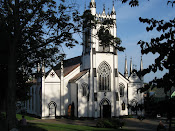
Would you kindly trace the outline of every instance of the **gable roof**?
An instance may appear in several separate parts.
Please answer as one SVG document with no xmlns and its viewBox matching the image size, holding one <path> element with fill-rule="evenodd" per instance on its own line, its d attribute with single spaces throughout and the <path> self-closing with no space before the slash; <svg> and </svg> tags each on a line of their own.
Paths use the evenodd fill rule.
<svg viewBox="0 0 175 131">
<path fill-rule="evenodd" d="M 63 72 L 64 76 L 66 76 L 76 68 L 79 66 L 80 66 L 81 62 L 81 56 L 76 56 L 78 57 L 70 58 L 72 59 L 63 60 Z M 61 69 L 61 63 L 60 62 L 54 67 L 53 68 L 53 69 L 58 76 L 59 78 L 61 76 L 61 72 L 60 67 Z M 52 69 L 48 71 L 46 76 L 47 76 Z"/>
<path fill-rule="evenodd" d="M 119 73 L 125 80 L 129 81 L 129 79 L 124 76 L 120 71 Z"/>
<path fill-rule="evenodd" d="M 71 79 L 70 78 L 69 82 L 76 82 L 78 80 L 90 70 L 85 70 L 80 72 Z"/>
</svg>

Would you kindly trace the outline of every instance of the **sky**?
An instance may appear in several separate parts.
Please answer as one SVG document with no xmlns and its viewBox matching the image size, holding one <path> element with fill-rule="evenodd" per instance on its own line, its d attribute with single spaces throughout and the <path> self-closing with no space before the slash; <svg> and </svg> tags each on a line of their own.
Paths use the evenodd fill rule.
<svg viewBox="0 0 175 131">
<path fill-rule="evenodd" d="M 154 30 L 151 32 L 147 32 L 146 29 L 147 24 L 141 23 L 139 21 L 139 17 L 146 18 L 153 18 L 157 20 L 159 20 L 163 19 L 167 21 L 171 19 L 174 19 L 175 13 L 175 7 L 173 7 L 173 9 L 171 5 L 167 5 L 167 0 L 140 0 L 139 6 L 137 7 L 130 7 L 128 3 L 124 4 L 122 4 L 120 0 L 115 0 L 114 3 L 115 8 L 116 12 L 117 24 L 117 35 L 122 41 L 122 45 L 127 49 L 123 52 L 119 52 L 118 55 L 118 65 L 119 70 L 123 75 L 124 71 L 125 56 L 127 57 L 128 67 L 129 70 L 130 59 L 132 56 L 132 61 L 133 65 L 137 65 L 135 67 L 138 71 L 140 68 L 141 50 L 139 45 L 137 45 L 137 41 L 141 40 L 149 42 L 151 38 L 155 37 L 160 35 L 160 33 Z M 96 12 L 101 14 L 103 9 L 103 5 L 105 5 L 105 7 L 106 13 L 111 12 L 112 8 L 112 0 L 95 0 L 96 4 Z M 67 54 L 66 57 L 68 59 L 77 56 L 81 55 L 82 51 L 82 46 L 77 44 L 74 48 L 70 49 L 63 47 L 64 52 Z M 159 55 L 158 54 L 152 55 L 154 54 L 146 54 L 148 55 L 143 55 L 142 60 L 143 58 L 143 68 L 147 68 L 150 64 L 154 63 L 155 58 Z M 78 9 L 79 9 L 80 14 L 82 14 L 85 8 L 85 3 L 86 5 L 87 10 L 89 5 L 90 0 L 70 0 L 70 1 L 78 3 L 79 5 Z M 151 73 L 144 76 L 144 82 L 148 82 L 154 78 L 154 77 L 158 77 L 158 78 L 162 77 L 165 73 L 166 71 L 161 72 L 159 71 L 155 73 Z M 79 37 L 79 35 L 75 35 L 75 38 L 79 40 L 80 44 L 82 40 Z"/>
</svg>

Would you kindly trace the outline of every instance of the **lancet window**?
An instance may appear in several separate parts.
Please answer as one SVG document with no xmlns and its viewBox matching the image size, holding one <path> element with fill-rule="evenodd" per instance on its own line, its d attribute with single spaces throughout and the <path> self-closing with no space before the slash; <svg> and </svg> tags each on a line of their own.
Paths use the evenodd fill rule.
<svg viewBox="0 0 175 131">
<path fill-rule="evenodd" d="M 88 84 L 86 83 L 82 83 L 81 87 L 82 85 L 82 96 L 87 96 L 88 94 Z"/>
<path fill-rule="evenodd" d="M 124 89 L 125 87 L 123 83 L 120 83 L 119 85 L 120 93 L 120 97 L 123 97 L 124 95 Z"/>
<path fill-rule="evenodd" d="M 99 91 L 110 91 L 110 83 L 111 85 L 110 80 L 111 78 L 110 77 L 111 71 L 109 65 L 105 62 L 104 62 L 101 64 L 100 65 L 98 69 L 98 73 L 99 83 Z"/>
</svg>

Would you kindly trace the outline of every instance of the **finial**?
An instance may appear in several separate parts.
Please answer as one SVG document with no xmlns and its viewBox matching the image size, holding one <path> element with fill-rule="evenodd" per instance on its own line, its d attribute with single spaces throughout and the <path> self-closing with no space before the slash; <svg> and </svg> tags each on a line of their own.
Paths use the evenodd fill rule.
<svg viewBox="0 0 175 131">
<path fill-rule="evenodd" d="M 102 15 L 105 15 L 105 4 L 103 4 L 103 10 Z"/>
<path fill-rule="evenodd" d="M 111 14 L 113 15 L 117 15 L 116 14 L 114 6 L 114 0 L 113 1 L 113 5 Z"/>
<path fill-rule="evenodd" d="M 105 4 L 103 4 L 103 9 L 105 12 Z"/>
<path fill-rule="evenodd" d="M 143 65 L 142 58 L 142 54 L 141 56 L 140 67 L 140 71 L 144 70 L 143 69 Z"/>
<path fill-rule="evenodd" d="M 127 63 L 127 57 L 125 53 L 125 62 L 124 75 L 127 79 L 128 78 L 128 74 Z"/>
<path fill-rule="evenodd" d="M 86 9 L 86 0 L 85 2 L 85 11 Z"/>
<path fill-rule="evenodd" d="M 108 16 L 109 14 L 109 7 L 108 9 Z"/>
<path fill-rule="evenodd" d="M 38 74 L 40 71 L 40 63 L 38 63 L 37 68 Z"/>
<path fill-rule="evenodd" d="M 132 69 L 133 71 L 132 66 L 133 68 L 132 63 L 132 56 L 130 59 L 130 76 L 132 73 Z"/>
</svg>

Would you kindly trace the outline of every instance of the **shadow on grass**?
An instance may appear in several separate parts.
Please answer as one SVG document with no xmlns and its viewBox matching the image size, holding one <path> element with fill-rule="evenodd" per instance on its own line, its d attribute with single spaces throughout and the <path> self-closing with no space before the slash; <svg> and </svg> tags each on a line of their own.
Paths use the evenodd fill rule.
<svg viewBox="0 0 175 131">
<path fill-rule="evenodd" d="M 21 131 L 48 131 L 40 127 L 38 127 L 38 125 L 34 123 L 28 123 L 28 125 L 24 126 L 20 126 L 17 128 Z"/>
<path fill-rule="evenodd" d="M 37 127 L 43 127 L 41 128 L 45 129 L 49 131 L 57 131 L 59 130 L 70 131 L 74 130 L 79 131 L 87 131 L 91 130 L 96 131 L 130 131 L 132 130 L 122 129 L 106 128 L 99 128 L 95 127 L 83 126 L 78 125 L 64 124 L 59 124 L 43 123 L 36 123 L 37 125 Z"/>
<path fill-rule="evenodd" d="M 19 129 L 19 131 L 48 131 L 42 128 L 37 126 L 37 124 L 33 123 L 28 123 L 28 125 L 24 126 L 19 126 L 18 124 L 17 129 Z M 8 124 L 4 121 L 0 120 L 0 131 L 7 131 L 8 130 L 7 125 Z"/>
<path fill-rule="evenodd" d="M 17 125 L 17 128 L 21 131 L 48 131 L 42 128 L 37 126 L 37 124 L 33 123 L 27 123 L 27 125 L 25 126 Z M 7 125 L 7 121 L 4 113 L 0 114 L 0 131 L 7 131 L 8 129 Z"/>
</svg>

